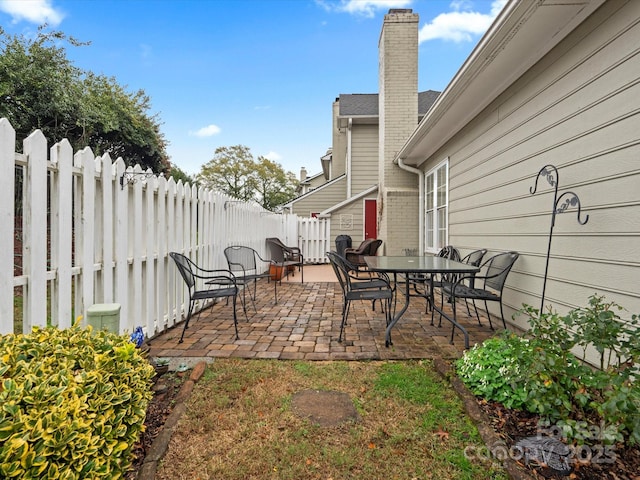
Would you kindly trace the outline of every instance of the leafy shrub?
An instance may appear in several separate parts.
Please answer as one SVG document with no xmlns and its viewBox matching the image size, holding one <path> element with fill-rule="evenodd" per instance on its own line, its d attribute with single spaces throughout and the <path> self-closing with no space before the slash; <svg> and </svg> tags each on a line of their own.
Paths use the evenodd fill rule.
<svg viewBox="0 0 640 480">
<path fill-rule="evenodd" d="M 585 425 L 589 424 L 598 426 L 598 441 L 609 445 L 627 438 L 632 443 L 640 444 L 640 374 L 638 367 L 640 360 L 640 341 L 637 333 L 638 315 L 633 315 L 630 322 L 624 322 L 616 312 L 622 309 L 612 302 L 605 302 L 603 296 L 590 296 L 588 307 L 576 309 L 563 316 L 551 311 L 542 314 L 527 305 L 521 313 L 526 313 L 531 327 L 524 338 L 509 334 L 489 340 L 467 352 L 457 363 L 457 372 L 465 384 L 478 396 L 503 403 L 507 408 L 520 408 L 540 415 L 549 423 L 553 422 L 561 428 L 564 436 L 571 439 L 590 440 L 584 437 Z M 573 348 L 592 349 L 599 353 L 600 369 L 594 369 L 580 361 L 569 351 Z"/>
<path fill-rule="evenodd" d="M 523 383 L 519 380 L 522 376 L 522 369 L 527 367 L 521 359 L 525 360 L 531 357 L 531 346 L 528 340 L 515 335 L 506 335 L 502 337 L 490 338 L 482 344 L 477 344 L 462 357 L 457 363 L 457 372 L 469 389 L 476 395 L 489 400 L 500 402 L 508 408 L 523 409 L 527 396 Z M 511 362 L 505 362 L 505 358 L 513 359 Z"/>
<path fill-rule="evenodd" d="M 155 371 L 126 337 L 74 327 L 61 331 L 53 327 L 37 328 L 29 335 L 6 335 L 0 338 L 0 460 L 0 478 L 40 479 L 121 478 L 131 465 L 133 447 L 143 429 L 147 405 L 151 398 L 150 381 Z"/>
</svg>

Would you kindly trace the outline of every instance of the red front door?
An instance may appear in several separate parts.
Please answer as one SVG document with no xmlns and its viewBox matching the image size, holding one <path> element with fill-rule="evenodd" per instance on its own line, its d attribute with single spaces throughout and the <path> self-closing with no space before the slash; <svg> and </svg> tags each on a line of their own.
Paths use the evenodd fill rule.
<svg viewBox="0 0 640 480">
<path fill-rule="evenodd" d="M 377 238 L 377 201 L 374 199 L 365 199 L 364 210 L 364 239 Z"/>
</svg>

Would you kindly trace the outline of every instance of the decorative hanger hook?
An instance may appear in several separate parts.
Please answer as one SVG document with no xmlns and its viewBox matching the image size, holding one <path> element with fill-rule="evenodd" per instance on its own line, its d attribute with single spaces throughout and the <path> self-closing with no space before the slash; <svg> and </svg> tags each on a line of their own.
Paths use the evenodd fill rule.
<svg viewBox="0 0 640 480">
<path fill-rule="evenodd" d="M 536 177 L 535 183 L 533 187 L 530 187 L 530 193 L 535 194 L 537 190 L 538 182 L 541 175 L 545 177 L 550 185 L 557 190 L 559 179 L 559 174 L 557 169 L 554 165 L 548 164 L 541 168 Z"/>
<path fill-rule="evenodd" d="M 581 204 L 578 196 L 574 192 L 570 191 L 566 191 L 559 197 L 556 203 L 555 208 L 555 213 L 562 213 L 566 211 L 569 207 L 577 206 L 577 220 L 580 225 L 585 225 L 588 221 L 589 217 L 588 213 L 582 221 L 581 219 Z M 563 203 L 561 205 L 560 203 L 564 196 L 566 197 Z"/>
</svg>

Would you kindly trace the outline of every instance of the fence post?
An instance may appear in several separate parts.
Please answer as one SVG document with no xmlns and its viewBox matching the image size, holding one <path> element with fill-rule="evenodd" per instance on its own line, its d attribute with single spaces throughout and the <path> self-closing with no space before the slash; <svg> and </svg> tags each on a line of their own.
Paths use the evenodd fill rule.
<svg viewBox="0 0 640 480">
<path fill-rule="evenodd" d="M 0 224 L 6 226 L 0 229 L 0 334 L 13 333 L 14 310 L 14 247 L 15 237 L 14 232 L 15 218 L 14 214 L 15 204 L 15 144 L 16 136 L 15 131 L 6 118 L 1 118 L 0 123 L 0 164 L 7 169 L 0 177 Z"/>
<path fill-rule="evenodd" d="M 114 173 L 112 161 L 109 154 L 105 153 L 101 159 L 102 212 L 102 264 L 103 302 L 108 304 L 114 302 L 115 287 L 114 282 L 114 270 L 113 266 L 114 256 L 114 213 L 113 209 L 114 205 L 114 190 L 118 184 L 114 180 Z"/>
</svg>

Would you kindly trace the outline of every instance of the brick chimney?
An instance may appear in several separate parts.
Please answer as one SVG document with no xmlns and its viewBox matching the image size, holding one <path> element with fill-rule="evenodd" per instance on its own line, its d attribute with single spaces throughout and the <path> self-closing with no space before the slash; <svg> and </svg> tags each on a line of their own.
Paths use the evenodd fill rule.
<svg viewBox="0 0 640 480">
<path fill-rule="evenodd" d="M 307 177 L 307 171 L 305 167 L 302 167 L 300 171 L 300 181 L 301 183 L 305 181 Z"/>
<path fill-rule="evenodd" d="M 385 17 L 379 41 L 379 180 L 378 209 L 379 237 L 385 240 L 385 255 L 402 255 L 404 249 L 418 247 L 418 233 L 415 227 L 418 217 L 418 189 L 416 176 L 393 164 L 394 157 L 418 125 L 418 28 L 419 16 L 410 9 L 391 9 Z"/>
</svg>

